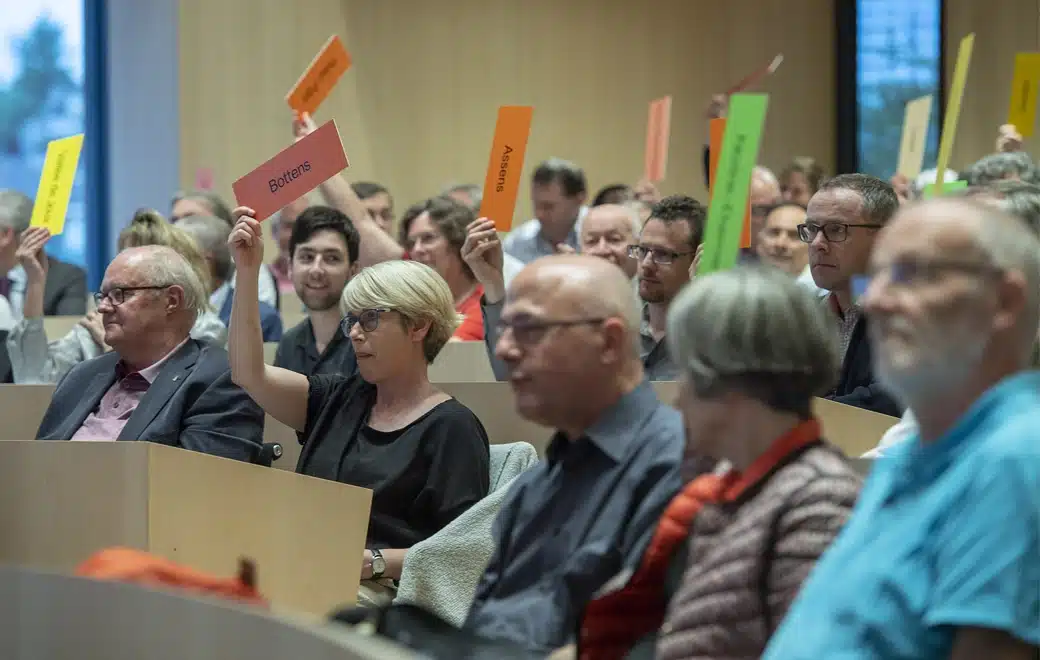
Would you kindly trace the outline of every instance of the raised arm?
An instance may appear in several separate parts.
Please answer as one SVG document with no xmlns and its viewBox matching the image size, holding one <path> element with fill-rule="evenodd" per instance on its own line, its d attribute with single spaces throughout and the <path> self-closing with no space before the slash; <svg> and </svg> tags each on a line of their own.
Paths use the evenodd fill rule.
<svg viewBox="0 0 1040 660">
<path fill-rule="evenodd" d="M 320 191 L 327 204 L 339 210 L 348 216 L 358 231 L 360 238 L 358 262 L 361 268 L 381 262 L 402 258 L 405 253 L 403 247 L 377 225 L 347 180 L 341 173 L 320 184 Z M 293 126 L 295 138 L 299 140 L 312 132 L 316 127 L 312 118 L 306 113 L 294 120 Z"/>
<path fill-rule="evenodd" d="M 258 276 L 263 260 L 263 236 L 261 227 L 252 208 L 238 207 L 233 213 L 236 223 L 229 239 L 229 244 L 236 266 L 236 282 L 228 338 L 228 351 L 232 381 L 247 392 L 252 399 L 268 414 L 301 433 L 305 427 L 309 384 L 307 378 L 301 374 L 265 364 L 258 296 Z"/>
<path fill-rule="evenodd" d="M 27 280 L 23 304 L 23 318 L 28 319 L 36 319 L 44 316 L 44 293 L 49 261 L 43 250 L 50 237 L 49 229 L 42 227 L 30 227 L 22 233 L 20 243 L 16 253 L 19 262 L 25 271 Z"/>
<path fill-rule="evenodd" d="M 505 380 L 507 372 L 504 363 L 496 357 L 495 348 L 498 338 L 498 324 L 506 293 L 504 277 L 504 256 L 502 244 L 493 222 L 485 217 L 468 224 L 466 238 L 461 250 L 461 256 L 484 289 L 481 306 L 485 329 L 484 338 L 487 353 L 494 374 L 497 380 Z"/>
</svg>

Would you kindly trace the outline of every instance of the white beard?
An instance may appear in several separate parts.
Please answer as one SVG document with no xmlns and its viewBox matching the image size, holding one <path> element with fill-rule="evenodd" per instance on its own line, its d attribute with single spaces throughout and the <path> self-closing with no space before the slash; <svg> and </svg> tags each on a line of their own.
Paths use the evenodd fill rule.
<svg viewBox="0 0 1040 660">
<path fill-rule="evenodd" d="M 981 362 L 988 341 L 974 333 L 969 337 L 967 332 L 940 333 L 917 341 L 917 346 L 905 346 L 901 350 L 905 357 L 911 353 L 911 358 L 901 360 L 897 364 L 881 342 L 874 343 L 874 374 L 879 383 L 905 406 L 912 409 L 944 392 L 956 389 L 976 371 Z"/>
</svg>

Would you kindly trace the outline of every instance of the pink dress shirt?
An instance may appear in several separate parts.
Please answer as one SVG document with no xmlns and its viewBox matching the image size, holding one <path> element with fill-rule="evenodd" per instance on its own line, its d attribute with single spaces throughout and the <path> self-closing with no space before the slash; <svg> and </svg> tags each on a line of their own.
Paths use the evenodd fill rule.
<svg viewBox="0 0 1040 660">
<path fill-rule="evenodd" d="M 138 405 L 168 359 L 188 342 L 188 337 L 156 363 L 138 372 L 128 372 L 124 362 L 120 361 L 116 367 L 117 379 L 101 399 L 97 409 L 88 415 L 71 440 L 76 441 L 115 441 Z"/>
</svg>

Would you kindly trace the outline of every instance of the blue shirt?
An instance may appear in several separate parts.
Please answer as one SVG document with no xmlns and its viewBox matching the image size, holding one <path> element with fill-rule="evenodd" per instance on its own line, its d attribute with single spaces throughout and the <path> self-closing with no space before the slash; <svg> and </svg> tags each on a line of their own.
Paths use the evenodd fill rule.
<svg viewBox="0 0 1040 660">
<path fill-rule="evenodd" d="M 763 656 L 766 660 L 948 659 L 958 627 L 979 627 L 1003 631 L 1030 644 L 1040 644 L 1040 373 L 1026 373 L 1007 378 L 986 392 L 943 438 L 923 445 L 918 434 L 875 463 L 848 525 L 818 563 Z"/>
</svg>

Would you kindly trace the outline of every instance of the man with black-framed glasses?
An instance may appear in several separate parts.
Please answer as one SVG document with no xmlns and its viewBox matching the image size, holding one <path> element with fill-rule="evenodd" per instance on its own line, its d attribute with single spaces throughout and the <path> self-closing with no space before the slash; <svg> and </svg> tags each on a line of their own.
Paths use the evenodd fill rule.
<svg viewBox="0 0 1040 660">
<path fill-rule="evenodd" d="M 264 413 L 242 389 L 232 383 L 227 353 L 223 348 L 190 338 L 190 331 L 208 299 L 208 292 L 186 259 L 167 246 L 151 246 L 123 249 L 109 266 L 96 299 L 104 327 L 104 342 L 114 350 L 76 365 L 59 382 L 36 435 L 39 440 L 107 441 L 126 440 L 149 441 L 244 461 L 256 460 L 263 442 Z"/>
<path fill-rule="evenodd" d="M 694 198 L 684 195 L 673 195 L 664 198 L 653 206 L 638 238 L 637 244 L 630 247 L 629 256 L 637 261 L 638 293 L 643 303 L 640 330 L 641 356 L 649 379 L 659 381 L 677 380 L 678 370 L 670 357 L 665 339 L 667 313 L 672 301 L 689 280 L 703 237 L 707 209 Z"/>
<path fill-rule="evenodd" d="M 799 238 L 809 245 L 809 267 L 815 285 L 829 292 L 824 301 L 838 318 L 843 361 L 838 386 L 826 397 L 838 402 L 894 416 L 901 415 L 901 408 L 891 396 L 882 390 L 874 377 L 871 359 L 871 350 L 867 337 L 867 320 L 853 295 L 853 281 L 866 273 L 869 258 L 880 229 L 884 227 L 899 208 L 899 199 L 891 185 L 876 177 L 863 174 L 842 174 L 825 181 L 809 201 L 805 222 L 798 226 Z"/>
</svg>

